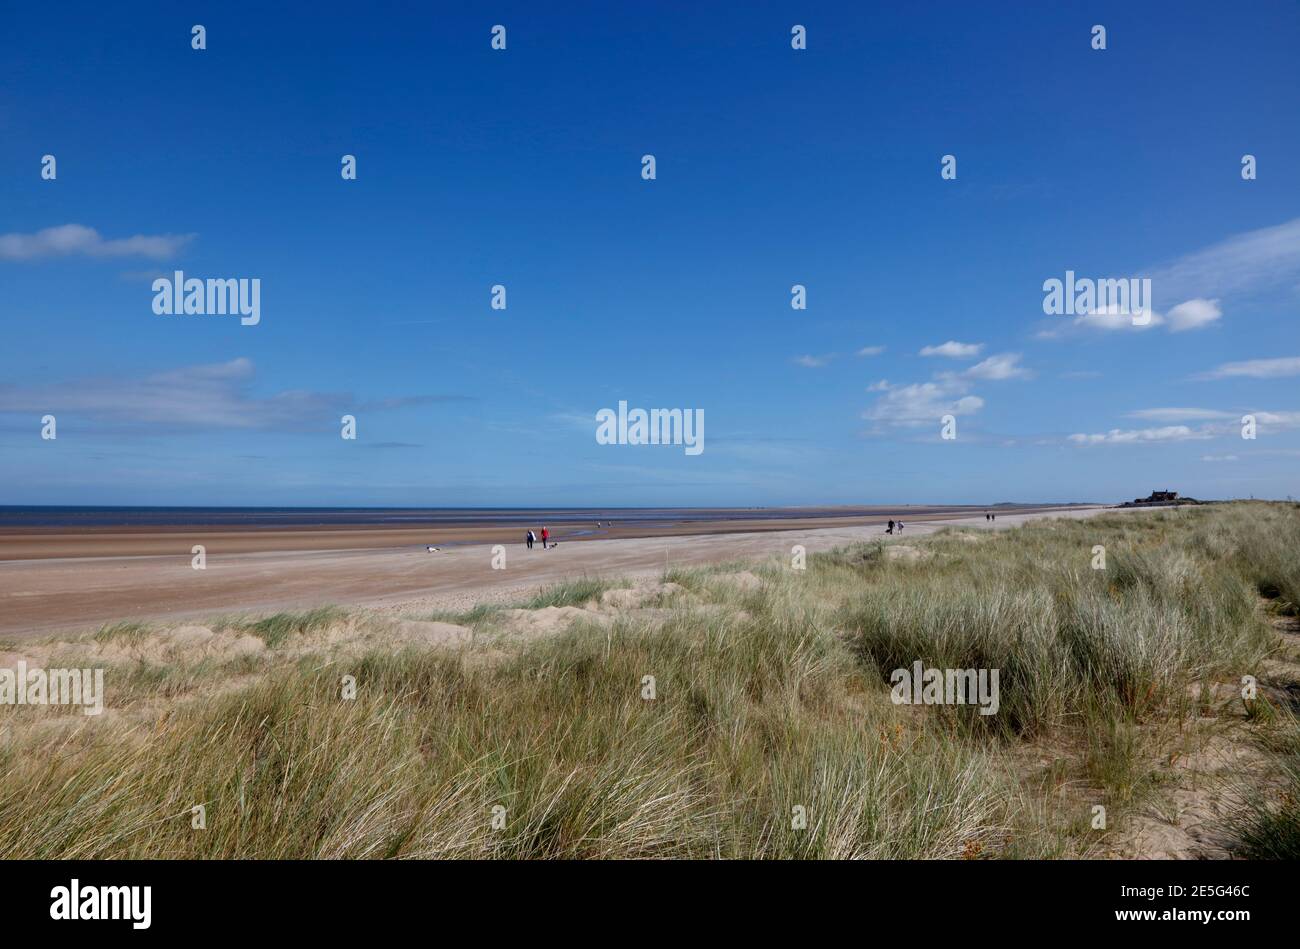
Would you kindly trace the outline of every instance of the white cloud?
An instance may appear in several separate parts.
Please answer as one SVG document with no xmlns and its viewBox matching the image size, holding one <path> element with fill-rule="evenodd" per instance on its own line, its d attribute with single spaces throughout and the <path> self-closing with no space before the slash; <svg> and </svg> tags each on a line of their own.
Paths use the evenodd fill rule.
<svg viewBox="0 0 1300 949">
<path fill-rule="evenodd" d="M 1234 462 L 1238 460 L 1238 456 L 1230 454 L 1226 455 L 1205 455 L 1201 457 L 1201 460 L 1205 462 Z"/>
<path fill-rule="evenodd" d="M 1071 320 L 1066 321 L 1060 316 L 1049 318 L 1049 322 L 1034 335 L 1041 339 L 1053 339 L 1060 338 L 1074 332 L 1084 332 L 1092 330 L 1104 332 L 1129 331 L 1142 332 L 1161 325 L 1166 321 L 1161 315 L 1153 311 L 1147 314 L 1147 322 L 1135 325 L 1133 314 L 1122 310 L 1119 306 L 1112 305 L 1074 316 Z"/>
<path fill-rule="evenodd" d="M 0 235 L 0 260 L 29 260 L 76 255 L 96 257 L 118 257 L 137 256 L 155 259 L 165 259 L 173 256 L 194 238 L 194 234 L 179 235 L 169 234 L 150 236 L 140 235 L 106 241 L 95 229 L 77 224 L 68 224 L 41 230 L 31 234 L 15 233 Z"/>
<path fill-rule="evenodd" d="M 1221 318 L 1222 312 L 1217 299 L 1211 300 L 1196 298 L 1179 304 L 1170 309 L 1167 315 L 1170 332 L 1180 332 L 1205 327 Z"/>
<path fill-rule="evenodd" d="M 1169 423 L 1198 421 L 1202 423 L 1197 428 L 1189 430 L 1195 438 L 1240 436 L 1242 416 L 1248 413 L 1239 411 L 1231 412 L 1211 409 L 1189 408 L 1152 408 L 1127 413 L 1127 417 Z M 1271 433 L 1279 431 L 1300 428 L 1300 411 L 1285 411 L 1249 410 L 1249 414 L 1253 415 L 1261 433 L 1266 432 Z M 1161 431 L 1148 428 L 1148 432 Z"/>
<path fill-rule="evenodd" d="M 1077 444 L 1127 444 L 1164 441 L 1178 441 L 1207 439 L 1214 436 L 1206 432 L 1192 429 L 1184 425 L 1132 430 L 1113 429 L 1108 432 L 1099 434 L 1071 434 L 1069 440 Z"/>
<path fill-rule="evenodd" d="M 1058 322 L 1060 318 L 1056 318 L 1037 333 L 1038 338 L 1049 339 L 1062 337 L 1073 331 L 1098 331 L 1103 333 L 1124 331 L 1141 332 L 1163 326 L 1170 332 L 1181 332 L 1205 327 L 1219 320 L 1223 313 L 1218 299 L 1193 298 L 1178 304 L 1164 314 L 1153 310 L 1145 323 L 1135 323 L 1133 314 L 1113 305 L 1075 316 L 1067 322 Z"/>
<path fill-rule="evenodd" d="M 856 355 L 860 357 L 879 355 L 885 351 L 885 346 L 868 346 L 862 348 L 857 351 Z"/>
<path fill-rule="evenodd" d="M 944 414 L 969 415 L 981 410 L 985 401 L 977 396 L 965 394 L 965 388 L 953 379 L 902 386 L 889 387 L 873 407 L 862 414 L 864 419 L 898 425 L 911 426 L 932 422 L 937 424 Z"/>
<path fill-rule="evenodd" d="M 981 352 L 986 344 L 980 343 L 964 343 L 951 340 L 937 346 L 927 346 L 921 349 L 919 354 L 924 357 L 937 356 L 961 359 L 976 358 Z"/>
<path fill-rule="evenodd" d="M 968 378 L 995 381 L 1014 379 L 1025 379 L 1033 377 L 1033 372 L 1018 365 L 1021 355 L 1017 353 L 1005 353 L 991 356 L 969 368 L 961 374 Z"/>
<path fill-rule="evenodd" d="M 862 413 L 862 417 L 870 421 L 908 427 L 937 422 L 945 415 L 971 415 L 981 410 L 985 404 L 984 399 L 970 391 L 972 380 L 996 381 L 1032 377 L 1032 372 L 1019 365 L 1020 353 L 1005 353 L 991 356 L 961 372 L 938 372 L 929 382 L 906 385 L 892 385 L 884 378 L 868 386 L 867 391 L 882 393 L 873 406 Z M 921 354 L 965 355 L 978 352 L 985 344 L 970 344 L 950 341 L 939 347 L 926 347 Z"/>
<path fill-rule="evenodd" d="M 1281 357 L 1283 358 L 1261 359 L 1226 363 L 1197 377 L 1203 379 L 1219 379 L 1237 377 L 1260 378 L 1273 378 L 1300 375 L 1300 357 Z"/>
<path fill-rule="evenodd" d="M 1283 411 L 1279 412 L 1261 411 L 1256 411 L 1252 413 L 1260 425 L 1276 428 L 1290 428 L 1300 426 L 1300 411 Z"/>
</svg>

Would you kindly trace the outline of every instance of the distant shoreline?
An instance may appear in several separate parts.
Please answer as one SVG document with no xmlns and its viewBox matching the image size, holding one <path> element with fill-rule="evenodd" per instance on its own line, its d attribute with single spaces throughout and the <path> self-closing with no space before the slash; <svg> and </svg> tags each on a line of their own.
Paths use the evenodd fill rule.
<svg viewBox="0 0 1300 949">
<path fill-rule="evenodd" d="M 906 505 L 869 507 L 746 508 L 524 509 L 316 509 L 184 508 L 128 509 L 108 516 L 102 508 L 20 516 L 0 510 L 0 561 L 178 555 L 197 543 L 228 553 L 361 550 L 459 546 L 518 542 L 526 530 L 549 527 L 555 540 L 577 541 L 723 534 L 876 525 L 901 516 L 912 522 L 993 513 L 1003 515 L 1091 509 L 1101 505 L 1005 505 L 997 506 Z M 112 522 L 126 515 L 126 523 Z"/>
<path fill-rule="evenodd" d="M 490 598 L 515 596 L 567 578 L 587 576 L 659 576 L 665 569 L 773 557 L 788 559 L 797 544 L 810 554 L 868 540 L 886 539 L 885 521 L 902 518 L 907 525 L 902 541 L 950 526 L 1000 531 L 1042 517 L 1086 518 L 1111 509 L 1100 506 L 1062 508 L 977 508 L 925 513 L 900 506 L 887 514 L 748 520 L 616 525 L 607 530 L 549 523 L 556 547 L 526 549 L 523 525 L 455 528 L 318 530 L 31 531 L 25 534 L 0 533 L 0 636 L 27 636 L 58 629 L 92 629 L 117 620 L 193 617 L 311 608 L 327 605 L 370 605 L 402 611 L 467 608 Z M 205 568 L 193 568 L 194 545 L 204 546 Z M 996 514 L 996 521 L 985 520 L 984 511 Z"/>
<path fill-rule="evenodd" d="M 917 514 L 1056 509 L 1099 506 L 1094 502 L 1027 503 L 1001 502 L 994 504 L 952 504 L 787 505 L 727 507 L 707 506 L 679 507 L 638 506 L 634 507 L 509 507 L 220 506 L 0 505 L 0 533 L 33 529 L 189 529 L 194 527 L 240 529 L 322 528 L 326 529 L 511 525 L 545 520 L 559 524 L 584 524 L 599 521 L 662 523 L 888 516 L 903 511 Z"/>
</svg>

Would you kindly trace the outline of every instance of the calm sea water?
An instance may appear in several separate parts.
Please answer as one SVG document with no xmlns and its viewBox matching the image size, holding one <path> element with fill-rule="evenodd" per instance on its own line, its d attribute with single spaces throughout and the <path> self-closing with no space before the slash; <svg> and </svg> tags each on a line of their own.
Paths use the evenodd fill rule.
<svg viewBox="0 0 1300 949">
<path fill-rule="evenodd" d="M 831 516 L 867 516 L 897 512 L 903 508 L 869 507 L 822 509 L 763 508 L 691 509 L 663 508 L 411 508 L 179 507 L 11 506 L 0 506 L 0 529 L 23 527 L 131 527 L 220 526 L 267 528 L 364 525 L 400 527 L 430 525 L 508 525 L 546 523 L 561 525 L 593 525 L 597 521 L 646 524 L 664 524 L 725 520 L 769 520 Z M 906 507 L 910 514 L 955 510 L 952 506 Z"/>
</svg>

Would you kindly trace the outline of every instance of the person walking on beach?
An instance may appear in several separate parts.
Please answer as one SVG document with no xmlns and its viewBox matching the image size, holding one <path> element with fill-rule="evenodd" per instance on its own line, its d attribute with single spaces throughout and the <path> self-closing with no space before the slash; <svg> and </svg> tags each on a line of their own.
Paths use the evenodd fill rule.
<svg viewBox="0 0 1300 949">
<path fill-rule="evenodd" d="M 892 535 L 894 532 L 895 522 L 892 518 L 888 522 L 887 529 L 886 533 Z"/>
<path fill-rule="evenodd" d="M 526 545 L 529 550 L 533 549 L 535 538 L 534 532 L 531 529 L 527 531 L 526 538 Z"/>
<path fill-rule="evenodd" d="M 548 528 L 544 526 L 541 531 L 541 537 L 543 548 L 547 550 L 549 538 L 549 532 Z"/>
<path fill-rule="evenodd" d="M 903 531 L 904 526 L 902 520 L 898 521 L 896 527 L 897 527 L 897 531 L 900 535 Z"/>
</svg>

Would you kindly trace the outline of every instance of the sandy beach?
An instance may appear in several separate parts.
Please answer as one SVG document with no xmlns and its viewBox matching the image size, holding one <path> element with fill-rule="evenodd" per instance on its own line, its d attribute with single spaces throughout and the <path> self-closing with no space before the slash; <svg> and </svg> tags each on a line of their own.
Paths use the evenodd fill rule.
<svg viewBox="0 0 1300 949">
<path fill-rule="evenodd" d="M 16 639 L 52 632 L 79 631 L 122 620 L 174 619 L 332 605 L 362 605 L 401 612 L 466 607 L 483 600 L 507 598 L 551 582 L 577 576 L 649 576 L 668 568 L 774 556 L 787 557 L 796 543 L 812 553 L 883 535 L 885 515 L 713 521 L 663 526 L 619 525 L 597 537 L 556 530 L 560 545 L 548 550 L 524 548 L 517 529 L 502 527 L 456 527 L 457 544 L 430 554 L 425 548 L 432 535 L 428 529 L 354 528 L 334 530 L 170 530 L 0 531 L 0 635 Z M 996 523 L 968 510 L 922 513 L 896 508 L 907 524 L 905 537 L 931 533 L 946 526 L 1006 529 L 1038 516 L 1086 517 L 1106 507 L 999 509 Z M 206 546 L 206 569 L 193 569 L 191 547 L 197 543 Z M 505 546 L 505 569 L 493 569 L 493 546 Z"/>
</svg>

